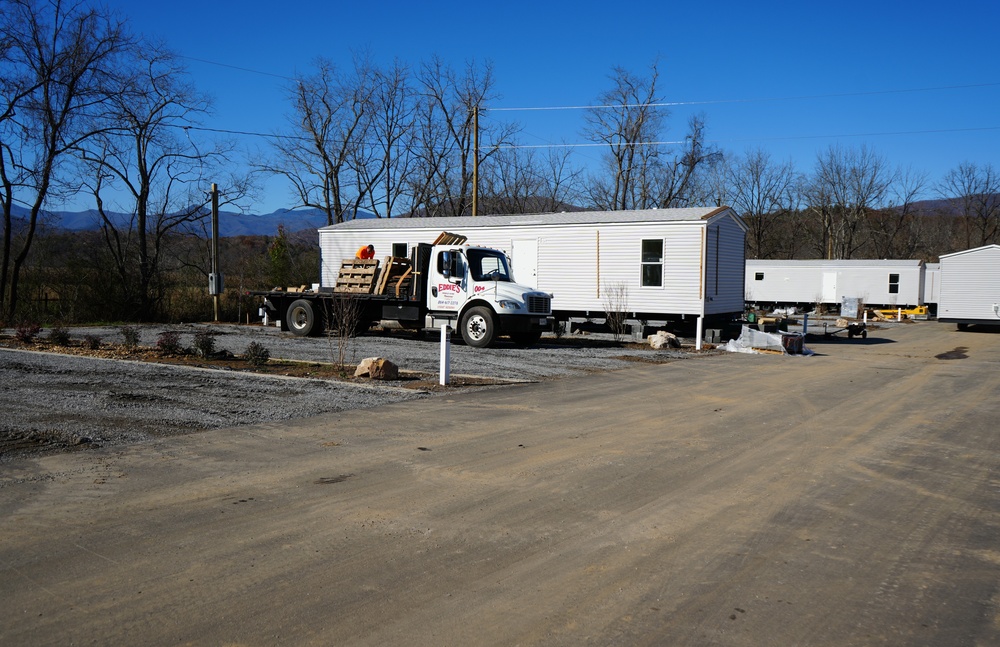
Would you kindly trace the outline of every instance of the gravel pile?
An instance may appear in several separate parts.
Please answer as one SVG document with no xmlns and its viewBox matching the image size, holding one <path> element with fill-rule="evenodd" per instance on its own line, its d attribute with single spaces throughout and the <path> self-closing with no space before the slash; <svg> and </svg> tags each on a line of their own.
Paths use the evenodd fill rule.
<svg viewBox="0 0 1000 647">
<path fill-rule="evenodd" d="M 128 361 L 0 349 L 0 458 L 1 462 L 45 451 L 120 445 L 213 428 L 270 422 L 429 397 L 434 394 L 385 383 L 359 385 L 325 380 L 288 378 Z M 522 349 L 503 344 L 493 349 L 475 349 L 455 342 L 451 346 L 451 374 L 510 380 L 536 380 L 627 367 L 635 360 L 666 361 L 690 356 L 687 351 L 657 351 L 613 345 L 599 336 L 590 336 L 585 343 L 544 338 L 536 348 Z M 242 355 L 251 341 L 267 347 L 271 358 L 321 362 L 337 362 L 341 351 L 335 338 L 298 338 L 272 327 L 192 324 L 139 327 L 141 346 L 154 346 L 161 332 L 169 329 L 178 333 L 183 347 L 193 347 L 196 332 L 210 330 L 215 336 L 215 349 Z M 385 357 L 406 371 L 422 371 L 436 377 L 440 366 L 440 338 L 434 334 L 419 339 L 408 333 L 366 335 L 349 341 L 344 353 L 344 363 L 355 364 L 365 357 Z M 71 328 L 73 340 L 94 334 L 107 343 L 122 343 L 120 327 Z"/>
</svg>

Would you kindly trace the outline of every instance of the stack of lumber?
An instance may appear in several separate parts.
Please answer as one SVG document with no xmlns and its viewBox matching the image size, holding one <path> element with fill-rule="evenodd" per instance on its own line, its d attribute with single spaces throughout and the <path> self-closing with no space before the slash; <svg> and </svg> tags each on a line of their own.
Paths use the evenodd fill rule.
<svg viewBox="0 0 1000 647">
<path fill-rule="evenodd" d="M 333 292 L 365 294 L 373 291 L 378 273 L 379 261 L 372 259 L 352 259 L 343 261 Z"/>
<path fill-rule="evenodd" d="M 443 231 L 435 240 L 433 244 L 436 245 L 459 245 L 464 244 L 467 240 L 466 236 Z"/>
<path fill-rule="evenodd" d="M 413 275 L 411 262 L 408 258 L 388 256 L 385 260 L 375 293 L 381 295 L 391 295 L 397 298 L 405 294 L 410 294 L 410 287 Z"/>
</svg>

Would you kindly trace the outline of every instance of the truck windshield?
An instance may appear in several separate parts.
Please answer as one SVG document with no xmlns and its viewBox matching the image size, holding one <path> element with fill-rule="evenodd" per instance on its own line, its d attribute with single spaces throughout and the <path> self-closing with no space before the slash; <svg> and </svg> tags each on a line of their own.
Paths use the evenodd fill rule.
<svg viewBox="0 0 1000 647">
<path fill-rule="evenodd" d="M 473 281 L 501 281 L 510 282 L 511 279 L 505 256 L 502 252 L 494 250 L 476 249 L 468 249 L 467 254 L 468 262 Z"/>
</svg>

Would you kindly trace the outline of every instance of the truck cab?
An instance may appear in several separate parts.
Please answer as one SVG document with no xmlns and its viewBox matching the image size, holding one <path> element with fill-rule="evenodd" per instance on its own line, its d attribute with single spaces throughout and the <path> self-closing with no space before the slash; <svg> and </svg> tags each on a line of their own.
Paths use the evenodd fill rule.
<svg viewBox="0 0 1000 647">
<path fill-rule="evenodd" d="M 552 297 L 547 293 L 515 283 L 505 253 L 496 249 L 467 245 L 434 245 L 428 265 L 426 326 L 435 327 L 446 321 L 452 326 L 457 320 L 459 330 L 465 342 L 472 347 L 488 347 L 497 336 L 506 335 L 518 345 L 529 345 L 537 341 L 550 322 Z"/>
</svg>

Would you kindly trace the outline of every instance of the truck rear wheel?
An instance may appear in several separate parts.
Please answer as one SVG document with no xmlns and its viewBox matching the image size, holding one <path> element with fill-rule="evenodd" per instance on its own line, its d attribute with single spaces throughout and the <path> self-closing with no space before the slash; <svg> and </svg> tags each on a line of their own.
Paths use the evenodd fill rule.
<svg viewBox="0 0 1000 647">
<path fill-rule="evenodd" d="M 466 344 L 473 347 L 481 348 L 490 346 L 496 335 L 496 325 L 492 311 L 488 308 L 483 306 L 476 306 L 468 310 L 463 316 L 461 322 L 461 333 Z"/>
<path fill-rule="evenodd" d="M 304 299 L 299 299 L 292 302 L 287 310 L 286 317 L 288 328 L 295 336 L 308 336 L 317 335 L 321 332 L 322 326 L 322 319 L 320 313 L 316 310 L 315 306 L 310 300 Z"/>
</svg>

